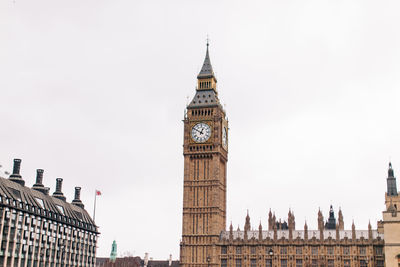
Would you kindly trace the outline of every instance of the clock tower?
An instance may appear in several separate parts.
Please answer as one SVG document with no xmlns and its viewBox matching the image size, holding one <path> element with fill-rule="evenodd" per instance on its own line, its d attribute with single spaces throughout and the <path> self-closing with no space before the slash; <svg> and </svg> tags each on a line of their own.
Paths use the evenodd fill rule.
<svg viewBox="0 0 400 267">
<path fill-rule="evenodd" d="M 188 106 L 184 120 L 184 142 L 183 146 L 184 162 L 183 216 L 180 255 L 180 266 L 188 267 L 201 266 L 218 266 L 217 254 L 218 255 L 216 244 L 219 240 L 220 232 L 226 229 L 226 170 L 228 150 L 228 123 L 225 112 L 218 99 L 217 80 L 214 74 L 210 60 L 208 48 L 208 42 L 206 56 L 201 70 L 197 77 L 197 86 L 195 96 Z"/>
</svg>

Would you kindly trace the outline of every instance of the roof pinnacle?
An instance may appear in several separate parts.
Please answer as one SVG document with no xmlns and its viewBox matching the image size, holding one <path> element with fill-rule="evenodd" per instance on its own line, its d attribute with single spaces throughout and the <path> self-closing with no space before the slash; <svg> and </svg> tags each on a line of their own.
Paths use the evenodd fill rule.
<svg viewBox="0 0 400 267">
<path fill-rule="evenodd" d="M 388 174 L 387 181 L 387 195 L 390 196 L 397 196 L 398 194 L 397 190 L 396 179 L 394 175 L 394 170 L 393 170 L 391 162 L 389 162 Z"/>
<path fill-rule="evenodd" d="M 206 55 L 204 60 L 203 65 L 200 72 L 197 77 L 199 79 L 213 78 L 216 80 L 211 63 L 209 53 L 209 42 L 207 37 L 207 41 L 206 46 L 207 46 L 206 51 Z"/>
</svg>

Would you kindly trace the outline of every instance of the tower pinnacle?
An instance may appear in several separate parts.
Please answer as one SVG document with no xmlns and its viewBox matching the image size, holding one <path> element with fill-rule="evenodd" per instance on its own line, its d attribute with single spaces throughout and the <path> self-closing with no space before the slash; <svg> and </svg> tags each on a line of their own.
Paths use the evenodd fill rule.
<svg viewBox="0 0 400 267">
<path fill-rule="evenodd" d="M 209 43 L 207 39 L 207 42 L 206 47 L 207 45 L 206 51 L 206 55 L 204 60 L 203 65 L 200 72 L 197 77 L 199 79 L 204 79 L 213 78 L 216 82 L 216 80 L 211 63 L 209 53 Z"/>
<path fill-rule="evenodd" d="M 387 195 L 390 196 L 396 196 L 398 195 L 396 182 L 396 178 L 394 177 L 394 173 L 391 162 L 389 162 L 388 174 L 387 183 Z"/>
<path fill-rule="evenodd" d="M 209 44 L 207 40 L 206 55 L 200 72 L 197 77 L 197 83 L 196 94 L 193 99 L 187 107 L 188 108 L 197 108 L 202 107 L 200 108 L 209 107 L 221 107 L 218 97 L 217 86 L 217 80 L 214 74 L 210 59 L 209 52 Z"/>
<path fill-rule="evenodd" d="M 115 239 L 112 244 L 112 247 L 110 255 L 110 262 L 111 262 L 115 263 L 117 256 L 117 245 Z"/>
</svg>

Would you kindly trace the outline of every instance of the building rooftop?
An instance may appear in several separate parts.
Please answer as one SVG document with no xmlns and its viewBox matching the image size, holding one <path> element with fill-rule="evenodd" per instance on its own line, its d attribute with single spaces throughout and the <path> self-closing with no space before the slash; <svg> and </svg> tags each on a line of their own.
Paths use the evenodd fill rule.
<svg viewBox="0 0 400 267">
<path fill-rule="evenodd" d="M 72 225 L 79 228 L 97 233 L 97 227 L 80 200 L 80 187 L 75 187 L 75 198 L 71 203 L 67 202 L 61 190 L 62 181 L 61 177 L 57 179 L 57 187 L 52 197 L 49 194 L 49 188 L 44 187 L 41 183 L 43 171 L 39 169 L 35 185 L 31 188 L 27 187 L 19 172 L 19 165 L 18 168 L 14 168 L 13 174 L 8 178 L 0 177 L 0 205 L 9 206 L 14 209 L 19 209 L 26 212 L 49 218 L 49 219 Z M 16 163 L 14 160 L 14 167 Z M 18 164 L 20 164 L 20 159 Z"/>
<path fill-rule="evenodd" d="M 323 235 L 324 239 L 330 239 L 328 238 L 336 239 L 336 230 L 324 230 Z M 368 230 L 356 230 L 356 239 L 362 239 L 360 238 L 368 239 L 369 235 Z M 277 230 L 277 239 L 289 239 L 289 230 Z M 352 230 L 339 230 L 340 239 L 352 238 Z M 312 239 L 315 237 L 318 241 L 320 238 L 320 230 L 308 230 L 308 239 Z M 296 230 L 292 231 L 293 239 L 297 238 L 304 239 L 305 234 L 305 230 Z M 240 240 L 244 240 L 244 231 L 233 231 L 233 240 L 239 239 Z M 274 239 L 274 231 L 262 231 L 262 235 L 263 239 Z M 259 239 L 259 231 L 248 231 L 247 233 L 248 239 Z M 377 230 L 372 230 L 372 239 L 384 239 L 383 234 L 378 233 Z M 230 231 L 222 231 L 220 237 L 221 240 L 229 240 Z"/>
</svg>

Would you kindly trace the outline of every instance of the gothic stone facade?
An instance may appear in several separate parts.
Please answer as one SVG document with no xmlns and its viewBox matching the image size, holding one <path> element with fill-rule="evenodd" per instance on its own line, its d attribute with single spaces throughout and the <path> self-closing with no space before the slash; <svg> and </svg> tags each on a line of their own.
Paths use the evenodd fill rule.
<svg viewBox="0 0 400 267">
<path fill-rule="evenodd" d="M 384 258 L 383 254 L 384 244 L 383 235 L 372 229 L 370 224 L 368 230 L 356 230 L 354 224 L 351 230 L 342 230 L 337 223 L 335 229 L 329 230 L 325 225 L 318 230 L 308 230 L 307 224 L 304 225 L 304 230 L 295 230 L 294 225 L 289 225 L 288 229 L 277 230 L 279 223 L 275 222 L 265 232 L 260 224 L 258 231 L 249 230 L 251 229 L 249 216 L 247 216 L 244 230 L 233 231 L 232 225 L 229 231 L 222 231 L 220 239 L 218 243 L 218 260 L 221 266 L 249 266 L 253 267 L 262 266 L 270 267 L 275 266 L 294 266 L 298 267 L 307 266 L 317 267 L 318 266 L 337 267 L 342 266 L 346 267 L 355 266 L 363 267 L 372 266 L 384 266 Z M 288 221 L 295 216 L 290 211 Z"/>
<path fill-rule="evenodd" d="M 328 219 L 325 223 L 322 213 L 318 211 L 318 230 L 309 230 L 306 223 L 301 231 L 296 229 L 294 215 L 290 210 L 287 222 L 278 221 L 270 211 L 268 229 L 263 229 L 261 224 L 256 231 L 251 228 L 249 215 L 247 215 L 243 231 L 239 229 L 233 230 L 232 224 L 226 232 L 226 180 L 228 153 L 228 123 L 225 111 L 218 100 L 217 81 L 212 68 L 207 44 L 206 55 L 202 69 L 197 77 L 198 83 L 194 98 L 187 107 L 184 122 L 184 179 L 182 237 L 180 247 L 180 266 L 185 267 L 217 266 L 256 267 L 288 267 L 318 266 L 335 267 L 370 267 L 374 266 L 399 267 L 400 249 L 400 218 L 398 214 L 400 203 L 393 171 L 390 164 L 388 179 L 388 191 L 385 197 L 386 209 L 383 213 L 383 220 L 378 222 L 378 228 L 373 230 L 371 225 L 365 230 L 357 230 L 353 222 L 351 230 L 344 230 L 343 213 L 339 211 L 337 224 L 332 207 Z"/>
</svg>

